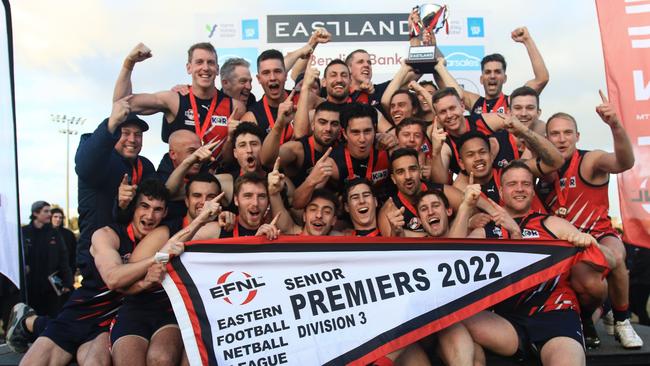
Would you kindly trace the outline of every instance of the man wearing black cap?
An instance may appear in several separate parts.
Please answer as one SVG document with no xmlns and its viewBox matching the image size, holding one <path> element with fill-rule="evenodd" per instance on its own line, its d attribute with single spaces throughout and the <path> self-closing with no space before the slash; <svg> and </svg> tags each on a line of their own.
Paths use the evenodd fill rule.
<svg viewBox="0 0 650 366">
<path fill-rule="evenodd" d="M 150 128 L 145 121 L 130 113 L 129 96 L 115 102 L 110 117 L 102 122 L 92 134 L 83 135 L 75 157 L 75 169 L 78 176 L 78 204 L 80 235 L 77 253 L 77 257 L 84 251 L 88 250 L 91 238 L 96 229 L 107 225 L 113 222 L 113 211 L 117 204 L 118 189 L 125 176 L 129 185 L 136 186 L 142 181 L 151 177 L 155 177 L 155 170 L 153 165 L 147 158 L 139 156 L 142 146 L 142 133 Z"/>
<path fill-rule="evenodd" d="M 30 223 L 22 228 L 23 246 L 25 259 L 28 303 L 39 315 L 55 316 L 60 309 L 60 303 L 57 292 L 55 291 L 48 278 L 50 276 L 60 279 L 63 291 L 68 292 L 72 287 L 72 274 L 68 264 L 68 253 L 62 237 L 50 224 L 51 217 L 50 204 L 44 201 L 38 201 L 33 203 L 31 208 Z"/>
</svg>

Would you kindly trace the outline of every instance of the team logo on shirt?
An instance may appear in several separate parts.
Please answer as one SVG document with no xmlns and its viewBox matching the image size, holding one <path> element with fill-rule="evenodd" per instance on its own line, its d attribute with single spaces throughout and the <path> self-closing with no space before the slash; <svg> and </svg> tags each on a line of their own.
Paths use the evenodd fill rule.
<svg viewBox="0 0 650 366">
<path fill-rule="evenodd" d="M 388 176 L 388 170 L 386 169 L 378 171 L 376 171 L 372 172 L 372 177 L 373 183 L 377 183 L 377 182 L 387 178 Z"/>
<path fill-rule="evenodd" d="M 257 294 L 257 289 L 266 285 L 262 280 L 262 276 L 254 277 L 249 274 L 250 273 L 229 271 L 218 277 L 217 285 L 209 290 L 213 299 L 222 299 L 229 304 L 237 303 L 240 305 L 244 305 L 251 302 Z"/>
<path fill-rule="evenodd" d="M 410 230 L 417 230 L 421 227 L 421 223 L 418 217 L 412 217 L 407 224 L 407 228 Z"/>
<path fill-rule="evenodd" d="M 213 115 L 211 118 L 211 125 L 214 126 L 227 126 L 228 120 L 227 116 L 223 116 Z M 194 126 L 195 124 L 194 114 L 192 109 L 190 108 L 184 112 L 185 119 L 184 124 L 190 126 Z"/>
<path fill-rule="evenodd" d="M 538 231 L 533 229 L 528 229 L 526 228 L 522 230 L 522 237 L 525 238 L 540 238 L 540 235 Z"/>
<path fill-rule="evenodd" d="M 577 184 L 576 183 L 576 178 L 577 177 L 573 176 L 569 178 L 569 187 L 572 188 L 576 188 Z M 561 178 L 560 181 L 560 186 L 561 188 L 565 188 L 566 186 L 566 178 Z"/>
<path fill-rule="evenodd" d="M 494 227 L 492 231 L 494 235 L 500 238 L 504 236 L 503 235 L 502 231 L 500 227 Z"/>
</svg>

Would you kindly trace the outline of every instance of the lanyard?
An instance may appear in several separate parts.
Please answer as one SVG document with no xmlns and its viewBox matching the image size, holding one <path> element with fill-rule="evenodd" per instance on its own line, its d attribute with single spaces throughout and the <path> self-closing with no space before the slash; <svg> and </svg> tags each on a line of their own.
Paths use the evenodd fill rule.
<svg viewBox="0 0 650 366">
<path fill-rule="evenodd" d="M 274 118 L 269 105 L 268 100 L 266 95 L 264 95 L 262 99 L 265 112 L 269 125 L 270 129 L 274 129 L 273 128 L 275 124 L 275 118 Z M 289 130 L 288 125 L 282 133 L 281 131 L 280 144 L 282 144 L 287 140 L 286 135 Z M 285 99 L 287 96 L 286 91 L 285 93 Z"/>
<path fill-rule="evenodd" d="M 135 248 L 136 241 L 133 225 L 131 222 L 127 227 L 127 234 L 129 238 L 134 245 Z"/>
<path fill-rule="evenodd" d="M 189 220 L 187 215 L 183 218 L 182 227 L 182 228 L 186 228 L 189 224 Z"/>
<path fill-rule="evenodd" d="M 208 112 L 202 125 L 201 126 L 199 113 L 195 97 L 192 90 L 192 86 L 189 89 L 189 97 L 193 112 L 193 115 L 195 123 L 195 131 L 201 140 L 202 141 L 205 134 L 211 122 L 212 117 L 214 113 L 215 108 L 218 97 L 218 92 L 215 91 L 215 94 L 212 99 Z"/>
<path fill-rule="evenodd" d="M 348 179 L 353 179 L 356 175 L 354 172 L 351 157 L 349 150 L 346 145 L 344 150 L 346 162 L 346 166 L 348 170 Z M 366 175 L 365 175 L 368 180 L 372 182 L 372 176 L 374 160 L 374 148 L 371 148 L 366 171 Z"/>
<path fill-rule="evenodd" d="M 403 192 L 398 192 L 398 197 L 399 199 L 406 208 L 407 209 L 415 216 L 418 217 L 417 212 L 411 203 L 402 193 Z"/>
<path fill-rule="evenodd" d="M 143 173 L 143 166 L 142 162 L 140 158 L 137 158 L 136 163 L 132 165 L 132 171 L 131 184 L 133 185 L 137 185 L 141 182 Z"/>
<path fill-rule="evenodd" d="M 313 136 L 310 136 L 308 139 L 309 149 L 310 147 L 311 158 L 312 166 L 315 166 L 315 146 L 314 148 L 315 141 Z"/>
<path fill-rule="evenodd" d="M 505 112 L 507 107 L 505 95 L 501 92 L 494 106 L 490 112 L 493 113 L 497 113 L 501 107 L 503 107 Z M 484 98 L 483 104 L 482 107 L 482 112 L 484 113 L 488 113 L 487 106 L 487 99 Z"/>
<path fill-rule="evenodd" d="M 557 197 L 557 201 L 560 207 L 557 209 L 556 214 L 561 217 L 565 217 L 567 215 L 568 211 L 566 207 L 570 182 L 570 175 L 574 173 L 579 160 L 579 154 L 576 149 L 573 154 L 568 167 L 561 178 L 560 177 L 555 181 L 554 186 Z M 560 183 L 563 178 L 565 182 L 565 190 L 562 189 Z"/>
</svg>

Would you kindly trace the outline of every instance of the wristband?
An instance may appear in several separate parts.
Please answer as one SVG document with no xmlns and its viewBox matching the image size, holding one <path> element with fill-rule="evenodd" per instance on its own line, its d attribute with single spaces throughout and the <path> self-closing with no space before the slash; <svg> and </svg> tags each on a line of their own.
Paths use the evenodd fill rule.
<svg viewBox="0 0 650 366">
<path fill-rule="evenodd" d="M 169 253 L 157 252 L 156 252 L 154 256 L 154 262 L 157 263 L 162 263 L 164 264 L 169 262 L 169 261 L 172 257 Z"/>
</svg>

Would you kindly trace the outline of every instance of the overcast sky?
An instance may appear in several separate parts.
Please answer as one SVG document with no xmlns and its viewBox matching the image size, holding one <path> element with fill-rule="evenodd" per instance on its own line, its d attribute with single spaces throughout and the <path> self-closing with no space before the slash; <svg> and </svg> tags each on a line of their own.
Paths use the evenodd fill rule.
<svg viewBox="0 0 650 366">
<path fill-rule="evenodd" d="M 62 127 L 51 121 L 51 114 L 84 117 L 86 124 L 77 128 L 79 132 L 90 132 L 110 113 L 113 84 L 125 55 L 140 40 L 153 49 L 154 58 L 138 66 L 134 74 L 134 91 L 158 91 L 189 80 L 184 68 L 186 48 L 194 42 L 209 41 L 206 25 L 232 20 L 259 18 L 260 28 L 264 27 L 266 14 L 399 13 L 420 2 L 370 1 L 343 1 L 311 2 L 299 7 L 295 1 L 274 1 L 272 10 L 267 1 L 247 1 L 233 2 L 186 0 L 181 2 L 141 1 L 50 1 L 23 0 L 11 2 L 13 23 L 21 219 L 27 223 L 31 203 L 40 198 L 65 207 L 65 136 L 57 131 Z M 599 102 L 598 88 L 605 90 L 604 68 L 595 5 L 591 0 L 530 2 L 513 0 L 493 2 L 456 0 L 449 3 L 451 17 L 458 16 L 485 17 L 485 52 L 502 52 L 508 61 L 508 82 L 504 88 L 507 93 L 533 77 L 524 47 L 511 41 L 509 34 L 516 27 L 526 25 L 535 39 L 550 72 L 550 82 L 541 96 L 542 119 L 558 111 L 568 112 L 577 118 L 582 133 L 581 148 L 612 150 L 612 140 L 608 129 L 595 113 L 594 108 Z M 160 114 L 146 118 L 153 128 L 145 134 L 143 154 L 157 166 L 167 146 L 160 141 Z M 70 139 L 71 170 L 71 208 L 75 210 L 77 199 L 73 157 L 78 143 L 78 134 Z M 618 216 L 618 198 L 613 179 L 610 185 L 611 215 Z M 350 48 L 350 44 L 333 43 L 321 48 L 323 53 L 335 53 L 339 47 Z M 242 43 L 232 40 L 214 44 L 218 47 L 245 47 Z M 445 34 L 438 36 L 438 44 L 445 45 Z M 258 86 L 254 91 L 258 98 L 261 94 Z M 405 49 L 390 43 L 385 46 Z"/>
</svg>

